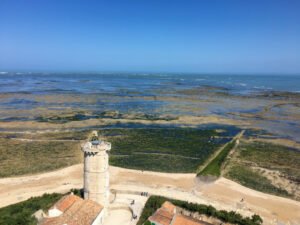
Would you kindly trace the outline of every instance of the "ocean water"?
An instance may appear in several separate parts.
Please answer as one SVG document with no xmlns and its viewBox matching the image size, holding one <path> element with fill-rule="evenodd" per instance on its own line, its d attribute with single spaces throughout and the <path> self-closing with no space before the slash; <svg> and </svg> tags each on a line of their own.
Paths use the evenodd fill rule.
<svg viewBox="0 0 300 225">
<path fill-rule="evenodd" d="M 36 94 L 67 93 L 112 93 L 118 95 L 123 95 L 134 94 L 146 96 L 156 95 L 158 90 L 175 90 L 188 89 L 203 86 L 210 86 L 224 88 L 229 92 L 235 94 L 246 95 L 254 92 L 265 91 L 277 91 L 300 92 L 300 76 L 282 75 L 270 76 L 272 75 L 225 75 L 169 74 L 96 74 L 89 73 L 83 74 L 52 74 L 38 73 L 34 74 L 30 73 L 0 73 L 0 93 L 13 93 L 20 92 Z"/>
</svg>

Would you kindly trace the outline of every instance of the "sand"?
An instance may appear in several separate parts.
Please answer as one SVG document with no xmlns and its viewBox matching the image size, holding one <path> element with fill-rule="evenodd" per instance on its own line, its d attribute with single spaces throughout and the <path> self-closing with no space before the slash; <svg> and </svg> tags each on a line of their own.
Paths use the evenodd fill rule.
<svg viewBox="0 0 300 225">
<path fill-rule="evenodd" d="M 276 221 L 293 224 L 300 224 L 300 202 L 259 192 L 242 186 L 225 178 L 221 178 L 214 182 L 208 183 L 204 183 L 195 178 L 195 174 L 178 174 L 149 172 L 125 169 L 114 167 L 110 167 L 111 177 L 111 188 L 125 192 L 137 193 L 144 191 L 154 194 L 205 204 L 210 204 L 219 209 L 234 210 L 239 212 L 244 215 L 250 215 L 254 213 L 260 214 L 264 220 L 264 224 L 272 224 Z M 0 207 L 25 200 L 33 196 L 39 196 L 44 193 L 61 192 L 66 192 L 73 188 L 82 188 L 82 177 L 83 166 L 80 164 L 59 170 L 42 174 L 18 177 L 0 179 Z M 128 218 L 124 211 L 124 219 Z M 244 201 L 240 202 L 243 197 Z"/>
</svg>

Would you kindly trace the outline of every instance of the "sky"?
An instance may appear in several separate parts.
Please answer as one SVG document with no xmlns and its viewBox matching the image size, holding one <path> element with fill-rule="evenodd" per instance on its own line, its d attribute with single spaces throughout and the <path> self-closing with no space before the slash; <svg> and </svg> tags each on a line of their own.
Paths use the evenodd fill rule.
<svg viewBox="0 0 300 225">
<path fill-rule="evenodd" d="M 0 0 L 0 71 L 73 71 L 82 72 L 86 71 L 161 72 L 233 73 L 294 74 L 300 74 L 300 1 L 282 0 L 182 0 L 109 0 L 105 1 L 81 0 Z"/>
</svg>

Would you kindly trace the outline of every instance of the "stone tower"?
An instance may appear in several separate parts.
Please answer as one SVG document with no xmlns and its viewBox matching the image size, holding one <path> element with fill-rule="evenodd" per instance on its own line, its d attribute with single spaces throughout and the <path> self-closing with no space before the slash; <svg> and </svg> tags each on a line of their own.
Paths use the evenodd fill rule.
<svg viewBox="0 0 300 225">
<path fill-rule="evenodd" d="M 107 152 L 111 150 L 111 143 L 102 141 L 98 139 L 98 135 L 97 132 L 93 132 L 93 136 L 90 141 L 86 142 L 82 147 L 82 151 L 84 152 L 84 199 L 89 199 L 94 201 L 102 205 L 106 211 L 109 204 L 109 196 L 110 192 L 109 187 L 109 173 L 108 169 L 109 165 L 109 157 Z"/>
</svg>

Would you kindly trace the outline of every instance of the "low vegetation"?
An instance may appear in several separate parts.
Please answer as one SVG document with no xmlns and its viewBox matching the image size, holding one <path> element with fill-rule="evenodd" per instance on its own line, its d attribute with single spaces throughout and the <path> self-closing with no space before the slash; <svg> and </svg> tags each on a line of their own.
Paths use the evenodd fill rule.
<svg viewBox="0 0 300 225">
<path fill-rule="evenodd" d="M 135 169 L 170 172 L 195 172 L 198 166 L 206 161 L 207 158 L 217 150 L 220 146 L 232 138 L 219 133 L 218 133 L 213 129 L 202 130 L 198 129 L 182 128 L 143 128 L 141 129 L 109 129 L 101 130 L 100 135 L 105 137 L 108 141 L 112 142 L 112 147 L 110 161 L 111 165 Z"/>
<path fill-rule="evenodd" d="M 110 155 L 110 164 L 127 168 L 143 170 L 156 171 L 162 171 L 179 173 L 190 172 L 195 172 L 199 164 L 199 159 L 195 159 L 185 158 L 181 156 L 169 155 L 164 155 L 156 154 L 152 155 L 148 154 L 134 154 L 127 156 L 120 156 Z"/>
<path fill-rule="evenodd" d="M 61 124 L 66 123 L 74 121 L 82 121 L 90 119 L 121 119 L 142 120 L 147 120 L 151 121 L 162 120 L 169 121 L 178 119 L 177 117 L 165 115 L 166 116 L 162 116 L 154 114 L 137 113 L 129 114 L 124 114 L 117 111 L 104 111 L 102 112 L 91 112 L 93 113 L 78 112 L 65 114 L 46 116 L 39 116 L 34 118 L 35 121 L 42 122 Z M 14 121 L 14 118 L 8 118 L 6 120 Z M 19 118 L 15 118 L 16 121 Z"/>
<path fill-rule="evenodd" d="M 239 151 L 238 158 L 244 161 L 247 161 L 257 166 L 273 170 L 277 170 L 283 173 L 287 177 L 295 181 L 300 182 L 300 151 L 296 149 L 279 145 L 263 142 L 242 142 L 238 149 Z"/>
<path fill-rule="evenodd" d="M 80 146 L 79 141 L 53 141 L 47 140 L 39 141 L 31 140 L 33 141 L 4 138 L 0 138 L 0 177 L 5 177 L 19 175 L 38 173 L 57 169 L 65 167 L 79 163 L 82 161 L 81 158 Z"/>
<path fill-rule="evenodd" d="M 33 141 L 36 140 L 68 140 L 66 141 L 73 140 L 86 140 L 90 131 L 70 131 L 66 132 L 55 132 L 35 133 L 29 133 L 31 132 L 25 133 L 13 133 L 9 132 L 5 133 L 6 132 L 0 133 L 0 138 L 15 139 L 32 139 Z"/>
<path fill-rule="evenodd" d="M 265 177 L 259 173 L 248 167 L 240 165 L 236 165 L 232 166 L 227 174 L 227 176 L 231 179 L 236 181 L 245 186 L 259 191 L 268 193 L 285 197 L 291 196 L 290 195 L 287 191 L 282 189 L 275 186 Z"/>
<path fill-rule="evenodd" d="M 258 168 L 266 169 L 270 171 L 274 171 L 279 172 L 280 176 L 287 180 L 288 182 L 287 186 L 291 185 L 291 183 L 295 183 L 296 188 L 300 180 L 300 152 L 296 149 L 264 142 L 256 142 L 242 141 L 235 152 L 234 156 L 230 161 L 229 165 L 226 169 L 225 176 L 246 186 L 253 189 L 264 192 L 281 196 L 295 198 L 298 194 L 296 189 L 289 193 L 286 188 L 275 184 L 278 182 L 272 182 L 272 178 L 268 176 L 269 175 L 264 173 Z M 280 177 L 276 178 L 280 180 Z"/>
<path fill-rule="evenodd" d="M 197 175 L 200 176 L 214 176 L 218 177 L 221 175 L 222 165 L 223 165 L 226 158 L 229 153 L 235 145 L 235 141 L 231 141 L 231 142 L 227 144 L 217 156 Z"/>
<path fill-rule="evenodd" d="M 2 208 L 0 208 L 0 224 L 3 225 L 36 225 L 37 223 L 36 219 L 32 216 L 37 210 L 41 209 L 46 211 L 47 210 L 57 201 L 64 195 L 55 193 L 53 194 L 44 194 L 43 196 L 31 198 L 25 201 Z"/>
<path fill-rule="evenodd" d="M 135 169 L 170 172 L 195 172 L 198 167 L 212 154 L 222 145 L 232 138 L 236 131 L 223 129 L 221 133 L 211 128 L 202 130 L 198 129 L 182 128 L 147 128 L 123 128 L 103 129 L 99 131 L 100 137 L 112 142 L 112 148 L 110 160 L 111 165 Z M 80 149 L 80 142 L 87 139 L 89 131 L 73 131 L 71 132 L 28 133 L 0 133 L 0 177 L 5 177 L 18 175 L 31 174 L 49 171 L 73 165 L 82 162 L 82 155 Z"/>
<path fill-rule="evenodd" d="M 263 221 L 262 221 L 261 217 L 257 215 L 253 215 L 252 217 L 244 217 L 240 214 L 233 211 L 218 210 L 213 207 L 214 206 L 186 202 L 186 201 L 175 200 L 159 196 L 151 196 L 147 201 L 144 208 L 141 216 L 137 224 L 140 225 L 147 224 L 147 219 L 166 201 L 170 201 L 175 205 L 191 212 L 198 212 L 199 214 L 203 214 L 210 217 L 211 216 L 221 220 L 226 223 L 236 224 L 241 225 L 261 225 Z"/>
</svg>

